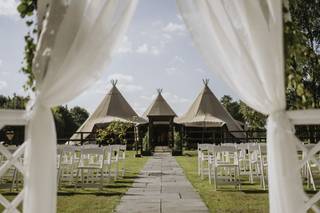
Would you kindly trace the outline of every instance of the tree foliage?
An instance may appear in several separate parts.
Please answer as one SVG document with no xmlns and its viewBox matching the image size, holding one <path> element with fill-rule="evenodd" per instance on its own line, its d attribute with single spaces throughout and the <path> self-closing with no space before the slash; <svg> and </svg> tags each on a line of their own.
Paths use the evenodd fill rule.
<svg viewBox="0 0 320 213">
<path fill-rule="evenodd" d="M 26 97 L 20 96 L 14 93 L 12 97 L 8 96 L 0 95 L 0 108 L 5 109 L 25 109 L 28 101 L 29 101 L 29 97 Z"/>
<path fill-rule="evenodd" d="M 23 72 L 27 77 L 27 81 L 23 86 L 25 90 L 29 89 L 33 90 L 35 89 L 35 85 L 34 76 L 32 72 L 32 63 L 34 56 L 36 48 L 36 42 L 35 38 L 37 31 L 36 25 L 34 21 L 34 15 L 36 11 L 37 7 L 37 0 L 20 0 L 20 2 L 17 8 L 18 11 L 20 15 L 20 17 L 26 20 L 26 24 L 29 28 L 29 30 L 25 36 L 24 37 L 25 42 L 23 67 L 21 68 L 21 72 Z"/>
<path fill-rule="evenodd" d="M 320 4 L 320 0 L 289 0 L 289 9 L 284 7 L 284 32 L 285 50 L 286 82 L 287 88 L 286 92 L 287 98 L 287 109 L 320 108 L 320 54 L 319 48 L 320 42 L 320 12 L 319 8 Z"/>
<path fill-rule="evenodd" d="M 219 100 L 222 104 L 227 110 L 233 118 L 239 121 L 244 122 L 247 128 L 251 130 L 253 130 L 264 129 L 265 127 L 266 120 L 266 116 L 254 110 L 241 101 L 234 101 L 231 96 L 225 95 Z"/>
<path fill-rule="evenodd" d="M 239 121 L 243 122 L 245 121 L 243 115 L 240 111 L 240 105 L 238 101 L 234 101 L 231 96 L 227 95 L 224 95 L 220 100 L 220 101 L 222 104 L 232 116 L 235 119 Z"/>
<path fill-rule="evenodd" d="M 52 108 L 56 129 L 57 135 L 57 137 L 61 139 L 62 138 L 67 139 L 71 137 L 74 132 L 78 129 L 89 116 L 89 114 L 86 110 L 82 108 L 77 106 L 69 110 L 67 106 L 59 106 Z"/>
<path fill-rule="evenodd" d="M 102 145 L 109 144 L 124 144 L 127 142 L 126 141 L 125 137 L 128 130 L 128 129 L 133 127 L 133 124 L 131 123 L 124 122 L 118 121 L 114 121 L 109 124 L 108 125 L 107 127 L 100 129 L 97 130 L 97 135 L 96 139 L 99 144 L 104 144 Z"/>
</svg>

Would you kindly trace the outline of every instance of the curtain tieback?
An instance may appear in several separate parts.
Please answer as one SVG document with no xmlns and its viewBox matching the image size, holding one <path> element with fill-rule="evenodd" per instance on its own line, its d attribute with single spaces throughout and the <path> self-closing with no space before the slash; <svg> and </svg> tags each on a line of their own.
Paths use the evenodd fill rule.
<svg viewBox="0 0 320 213">
<path fill-rule="evenodd" d="M 288 133 L 293 134 L 295 133 L 295 129 L 289 118 L 285 109 L 281 109 L 281 110 L 274 111 L 269 114 L 267 121 L 268 127 L 271 123 L 275 128 L 280 128 Z"/>
</svg>

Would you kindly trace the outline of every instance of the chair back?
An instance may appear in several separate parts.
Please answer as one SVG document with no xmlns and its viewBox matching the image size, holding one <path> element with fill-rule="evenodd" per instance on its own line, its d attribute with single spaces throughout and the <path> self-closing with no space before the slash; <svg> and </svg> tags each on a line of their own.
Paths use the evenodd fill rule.
<svg viewBox="0 0 320 213">
<path fill-rule="evenodd" d="M 102 168 L 104 160 L 104 148 L 102 147 L 83 147 L 81 150 L 79 166 L 82 167 L 100 167 Z"/>
</svg>

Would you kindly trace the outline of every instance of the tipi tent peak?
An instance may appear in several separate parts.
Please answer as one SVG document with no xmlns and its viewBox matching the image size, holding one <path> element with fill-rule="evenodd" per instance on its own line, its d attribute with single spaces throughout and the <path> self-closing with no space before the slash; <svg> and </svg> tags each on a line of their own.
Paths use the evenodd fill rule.
<svg viewBox="0 0 320 213">
<path fill-rule="evenodd" d="M 162 89 L 157 89 L 158 95 L 156 98 L 147 109 L 143 115 L 143 117 L 154 116 L 171 116 L 175 117 L 177 116 L 176 114 L 167 102 L 162 95 Z"/>
</svg>

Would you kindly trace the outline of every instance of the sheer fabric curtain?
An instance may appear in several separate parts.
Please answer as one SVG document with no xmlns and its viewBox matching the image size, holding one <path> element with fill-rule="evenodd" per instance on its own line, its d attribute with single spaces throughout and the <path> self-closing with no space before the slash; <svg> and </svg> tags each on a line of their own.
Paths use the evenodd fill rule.
<svg viewBox="0 0 320 213">
<path fill-rule="evenodd" d="M 31 213 L 56 212 L 56 141 L 55 127 L 50 107 L 61 104 L 71 100 L 82 92 L 98 79 L 100 75 L 110 61 L 112 51 L 122 36 L 128 25 L 137 4 L 137 0 L 38 0 L 38 17 L 40 34 L 35 59 L 33 63 L 33 70 L 36 80 L 36 97 L 29 110 L 30 118 L 30 127 L 29 136 L 31 140 L 27 145 L 25 156 L 26 173 L 25 186 L 24 212 Z"/>
<path fill-rule="evenodd" d="M 235 91 L 246 104 L 260 112 L 269 115 L 267 124 L 268 164 L 270 212 L 284 213 L 303 212 L 304 195 L 298 164 L 294 131 L 285 111 L 286 106 L 284 78 L 283 38 L 282 23 L 282 1 L 278 0 L 200 0 L 177 0 L 178 7 L 185 22 L 192 35 L 194 42 L 200 51 L 211 70 L 219 74 L 224 81 Z"/>
</svg>

